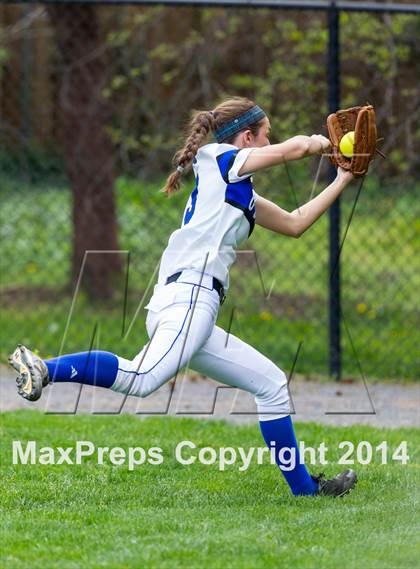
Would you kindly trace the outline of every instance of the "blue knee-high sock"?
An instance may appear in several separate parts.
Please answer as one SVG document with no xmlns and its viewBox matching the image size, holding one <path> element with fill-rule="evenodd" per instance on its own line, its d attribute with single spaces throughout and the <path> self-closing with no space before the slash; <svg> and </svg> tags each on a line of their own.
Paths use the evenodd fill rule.
<svg viewBox="0 0 420 569">
<path fill-rule="evenodd" d="M 272 442 L 275 442 L 276 456 L 276 461 L 279 466 L 281 465 L 278 454 L 282 448 L 295 449 L 296 457 L 296 466 L 291 470 L 281 470 L 294 495 L 314 495 L 318 489 L 318 485 L 311 477 L 304 464 L 300 464 L 300 456 L 291 418 L 292 417 L 288 416 L 282 418 L 265 421 L 260 421 L 260 428 L 268 449 L 272 447 Z"/>
<path fill-rule="evenodd" d="M 56 358 L 44 360 L 48 368 L 50 381 L 55 382 L 73 382 L 93 385 L 110 388 L 115 381 L 118 369 L 118 359 L 114 354 L 104 351 L 91 351 L 59 356 Z"/>
</svg>

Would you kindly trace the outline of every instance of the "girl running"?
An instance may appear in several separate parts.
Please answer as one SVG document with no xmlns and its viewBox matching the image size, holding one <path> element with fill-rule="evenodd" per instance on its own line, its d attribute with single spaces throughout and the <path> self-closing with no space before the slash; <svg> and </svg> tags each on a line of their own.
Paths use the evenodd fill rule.
<svg viewBox="0 0 420 569">
<path fill-rule="evenodd" d="M 275 447 L 278 464 L 294 495 L 324 495 L 341 496 L 353 488 L 358 478 L 352 470 L 347 470 L 328 480 L 321 475 L 312 477 L 304 464 L 300 464 L 298 447 L 290 415 L 287 379 L 283 370 L 256 349 L 216 325 L 219 309 L 229 288 L 229 270 L 236 257 L 237 246 L 252 235 L 255 224 L 274 232 L 296 238 L 303 234 L 333 203 L 353 178 L 352 174 L 339 168 L 336 179 L 318 195 L 296 210 L 289 212 L 254 192 L 252 175 L 257 171 L 316 154 L 326 153 L 330 148 L 330 141 L 322 135 L 295 136 L 279 144 L 269 145 L 270 122 L 264 111 L 253 102 L 245 98 L 236 97 L 224 101 L 212 110 L 194 114 L 184 146 L 174 156 L 176 169 L 168 178 L 163 190 L 168 196 L 180 189 L 182 175 L 192 166 L 196 183 L 184 211 L 180 228 L 172 233 L 161 259 L 158 280 L 148 305 L 146 323 L 149 341 L 132 360 L 104 351 L 89 351 L 43 360 L 20 344 L 8 360 L 19 375 L 17 381 L 18 393 L 27 400 L 36 401 L 49 383 L 76 382 L 98 386 L 144 398 L 176 375 L 179 370 L 188 364 L 191 369 L 231 386 L 250 392 L 255 397 L 262 435 L 268 447 Z M 278 454 L 283 449 L 289 449 L 296 457 L 296 466 L 291 470 L 284 470 Z M 210 132 L 214 135 L 216 142 L 205 144 Z"/>
</svg>

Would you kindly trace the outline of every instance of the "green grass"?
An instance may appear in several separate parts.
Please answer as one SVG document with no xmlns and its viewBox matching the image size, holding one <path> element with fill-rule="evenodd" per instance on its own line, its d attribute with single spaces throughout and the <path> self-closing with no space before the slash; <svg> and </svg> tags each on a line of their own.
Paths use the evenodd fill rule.
<svg viewBox="0 0 420 569">
<path fill-rule="evenodd" d="M 367 179 L 345 242 L 341 256 L 342 303 L 344 317 L 352 339 L 342 327 L 343 371 L 344 376 L 361 377 L 357 359 L 361 362 L 364 374 L 372 378 L 414 378 L 418 372 L 419 314 L 418 295 L 420 266 L 415 252 L 419 239 L 419 205 L 414 188 L 381 187 L 374 179 Z M 241 252 L 231 272 L 231 285 L 227 301 L 221 312 L 219 324 L 228 328 L 233 308 L 235 312 L 232 331 L 273 359 L 283 369 L 290 371 L 299 343 L 303 342 L 296 372 L 328 374 L 328 215 L 324 216 L 298 241 L 257 228 L 241 249 L 256 251 L 266 291 L 273 290 L 270 299 L 266 299 L 253 254 Z M 0 345 L 0 357 L 3 361 L 16 342 L 25 341 L 46 356 L 56 354 L 60 346 L 71 299 L 59 291 L 68 282 L 72 240 L 70 192 L 63 186 L 19 184 L 10 177 L 1 184 L 2 200 L 0 238 L 2 245 L 0 284 L 4 290 L 22 289 L 23 293 L 6 295 L 3 303 Z M 130 287 L 132 299 L 129 316 L 149 284 L 171 231 L 178 227 L 189 188 L 167 201 L 157 190 L 159 183 L 147 183 L 120 178 L 116 186 L 118 206 L 120 248 L 131 252 Z M 124 341 L 121 337 L 121 305 L 99 306 L 83 301 L 65 345 L 67 351 L 85 350 L 90 340 L 94 321 L 99 318 L 104 322 L 101 335 L 102 347 L 118 353 L 137 353 L 146 339 L 142 318 L 136 332 Z M 290 190 L 268 177 L 256 190 L 289 209 L 293 208 Z M 357 190 L 354 185 L 342 197 L 342 236 Z M 305 180 L 298 177 L 298 201 L 302 203 L 309 197 Z M 353 352 L 352 341 L 357 351 L 357 358 Z"/>
<path fill-rule="evenodd" d="M 144 321 L 146 312 L 141 309 L 128 335 L 122 335 L 123 317 L 122 302 L 116 301 L 99 307 L 82 296 L 78 302 L 66 334 L 67 319 L 71 304 L 71 298 L 35 302 L 27 301 L 32 309 L 19 310 L 14 302 L 1 308 L 0 345 L 0 356 L 4 363 L 7 356 L 15 347 L 18 341 L 36 350 L 45 358 L 55 357 L 61 348 L 62 339 L 65 338 L 62 353 L 69 353 L 86 350 L 91 345 L 95 324 L 100 324 L 100 343 L 95 348 L 107 350 L 127 358 L 133 358 L 148 340 Z M 252 312 L 236 306 L 231 296 L 221 310 L 217 325 L 229 330 L 231 313 L 234 308 L 234 317 L 230 327 L 231 333 L 239 337 L 269 357 L 286 372 L 290 372 L 298 344 L 302 343 L 295 372 L 311 376 L 320 374 L 327 376 L 328 347 L 327 322 L 325 313 L 309 319 L 304 313 L 299 318 L 288 312 L 284 315 L 271 313 L 266 302 Z M 400 322 L 398 330 L 395 323 L 384 318 L 371 321 L 367 315 L 355 312 L 349 316 L 345 313 L 356 335 L 351 335 L 365 374 L 370 380 L 391 380 L 397 378 L 407 382 L 416 372 L 416 347 L 411 345 L 415 331 L 410 332 L 409 323 Z M 343 377 L 361 378 L 348 336 L 343 334 Z M 133 318 L 142 294 L 133 294 L 128 304 L 125 331 Z"/>
<path fill-rule="evenodd" d="M 50 416 L 26 410 L 2 414 L 1 459 L 3 496 L 2 503 L 2 566 L 9 568 L 88 568 L 145 567 L 271 568 L 283 567 L 335 569 L 344 566 L 350 569 L 390 569 L 416 566 L 418 561 L 417 536 L 418 461 L 419 431 L 414 429 L 381 430 L 365 427 L 337 428 L 308 424 L 297 426 L 298 437 L 308 445 L 327 443 L 329 464 L 322 469 L 329 475 L 345 467 L 335 465 L 339 455 L 338 442 L 367 440 L 374 446 L 385 440 L 394 450 L 403 439 L 408 441 L 409 463 L 381 465 L 377 458 L 371 465 L 355 466 L 360 480 L 355 491 L 342 499 L 292 497 L 277 467 L 265 463 L 259 466 L 254 462 L 246 472 L 239 472 L 236 464 L 221 472 L 217 467 L 198 464 L 183 466 L 174 459 L 174 448 L 181 440 L 192 440 L 198 447 L 211 446 L 255 447 L 263 445 L 257 426 L 233 426 L 223 422 L 165 418 L 140 419 L 132 416 Z M 164 463 L 158 466 L 140 465 L 130 472 L 126 465 L 116 466 L 107 461 L 101 466 L 89 457 L 80 465 L 12 465 L 11 444 L 12 440 L 36 440 L 39 447 L 74 446 L 76 440 L 90 440 L 98 446 L 145 447 L 158 446 L 163 449 Z"/>
</svg>

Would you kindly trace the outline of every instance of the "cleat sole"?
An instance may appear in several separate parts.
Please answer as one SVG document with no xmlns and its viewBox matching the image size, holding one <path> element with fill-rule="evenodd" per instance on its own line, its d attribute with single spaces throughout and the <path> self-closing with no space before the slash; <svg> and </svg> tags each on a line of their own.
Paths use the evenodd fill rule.
<svg viewBox="0 0 420 569">
<path fill-rule="evenodd" d="M 18 394 L 24 398 L 31 401 L 35 401 L 40 398 L 42 391 L 42 379 L 37 377 L 37 375 L 32 373 L 34 369 L 33 363 L 30 354 L 23 345 L 19 344 L 14 353 L 8 357 L 9 364 L 20 374 L 16 380 Z"/>
</svg>

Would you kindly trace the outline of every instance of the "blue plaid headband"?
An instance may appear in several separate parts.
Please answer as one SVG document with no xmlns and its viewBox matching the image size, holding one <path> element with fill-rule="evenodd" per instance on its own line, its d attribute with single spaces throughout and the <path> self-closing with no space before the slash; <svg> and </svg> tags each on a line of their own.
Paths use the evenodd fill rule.
<svg viewBox="0 0 420 569">
<path fill-rule="evenodd" d="M 255 123 L 263 119 L 266 115 L 264 111 L 257 105 L 255 106 L 236 118 L 222 125 L 217 129 L 214 133 L 216 139 L 219 143 L 233 135 L 241 131 L 245 127 Z"/>
</svg>

